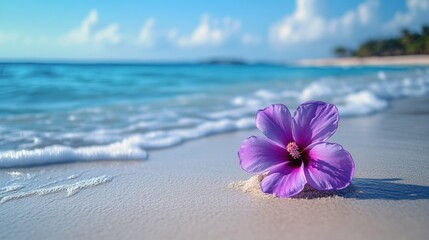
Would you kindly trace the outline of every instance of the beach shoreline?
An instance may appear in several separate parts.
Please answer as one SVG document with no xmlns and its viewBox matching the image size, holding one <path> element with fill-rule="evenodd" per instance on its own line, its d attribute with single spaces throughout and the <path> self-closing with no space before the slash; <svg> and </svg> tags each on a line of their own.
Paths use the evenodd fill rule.
<svg viewBox="0 0 429 240">
<path fill-rule="evenodd" d="M 289 199 L 265 198 L 228 187 L 231 183 L 248 179 L 252 176 L 241 169 L 238 162 L 237 150 L 243 139 L 251 135 L 261 135 L 257 130 L 247 130 L 216 135 L 188 142 L 172 148 L 152 151 L 147 161 L 109 161 L 61 164 L 41 167 L 17 169 L 12 170 L 28 174 L 41 174 L 46 177 L 55 174 L 93 177 L 102 175 L 112 180 L 104 184 L 86 189 L 69 196 L 64 192 L 15 199 L 1 204 L 0 239 L 23 239 L 27 238 L 48 239 L 134 239 L 138 238 L 157 239 L 267 239 L 289 238 L 298 239 L 314 238 L 323 239 L 424 239 L 428 235 L 429 185 L 427 157 L 428 153 L 429 128 L 426 123 L 429 119 L 427 107 L 429 97 L 395 100 L 389 109 L 381 113 L 361 117 L 341 119 L 338 131 L 330 141 L 342 144 L 353 156 L 356 163 L 356 171 L 350 195 L 337 194 L 311 199 Z"/>
<path fill-rule="evenodd" d="M 397 56 L 375 57 L 364 57 L 360 58 L 358 57 L 336 58 L 312 59 L 306 59 L 295 62 L 294 64 L 300 66 L 313 66 L 317 67 L 328 66 L 345 66 L 343 67 L 352 66 L 429 66 L 429 55 L 411 55 L 407 56 Z"/>
</svg>

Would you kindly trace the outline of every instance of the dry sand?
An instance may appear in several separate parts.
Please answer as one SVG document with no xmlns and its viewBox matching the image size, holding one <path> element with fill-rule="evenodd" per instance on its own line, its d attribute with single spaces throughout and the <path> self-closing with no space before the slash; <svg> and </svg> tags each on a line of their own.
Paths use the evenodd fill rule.
<svg viewBox="0 0 429 240">
<path fill-rule="evenodd" d="M 303 60 L 296 62 L 297 65 L 306 66 L 429 66 L 429 55 L 412 55 L 408 56 L 400 56 L 378 57 L 369 57 L 359 58 L 355 57 L 345 58 L 337 58 L 317 59 L 313 59 Z"/>
<path fill-rule="evenodd" d="M 340 127 L 332 141 L 340 143 L 353 154 L 356 164 L 356 173 L 352 186 L 344 191 L 327 193 L 319 197 L 311 191 L 297 199 L 280 199 L 247 192 L 236 188 L 239 183 L 252 177 L 240 168 L 236 152 L 243 139 L 250 135 L 259 134 L 256 130 L 224 134 L 186 143 L 178 147 L 152 152 L 148 161 L 102 162 L 67 164 L 18 170 L 27 174 L 60 175 L 67 176 L 77 174 L 92 176 L 105 175 L 113 180 L 104 184 L 81 191 L 69 197 L 65 191 L 42 196 L 34 196 L 8 201 L 0 205 L 0 239 L 217 239 L 411 239 L 426 239 L 429 234 L 429 125 L 429 98 L 396 101 L 392 108 L 384 113 L 364 117 L 340 120 Z"/>
</svg>

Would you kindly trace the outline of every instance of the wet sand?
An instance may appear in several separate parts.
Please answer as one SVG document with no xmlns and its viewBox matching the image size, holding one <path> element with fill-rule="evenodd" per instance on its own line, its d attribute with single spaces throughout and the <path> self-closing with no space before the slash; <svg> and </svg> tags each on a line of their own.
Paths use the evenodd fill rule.
<svg viewBox="0 0 429 240">
<path fill-rule="evenodd" d="M 31 196 L 0 203 L 0 239 L 209 239 L 416 239 L 426 239 L 429 234 L 429 177 L 429 98 L 397 100 L 386 112 L 363 117 L 341 119 L 339 129 L 331 141 L 342 144 L 353 156 L 356 163 L 356 171 L 352 186 L 343 191 L 325 194 L 321 197 L 311 193 L 299 199 L 277 199 L 248 193 L 229 187 L 232 182 L 248 179 L 252 176 L 240 169 L 236 152 L 243 139 L 251 135 L 261 135 L 257 130 L 228 133 L 192 141 L 176 147 L 152 152 L 147 161 L 103 162 L 64 164 L 33 168 L 1 170 L 3 175 L 7 171 L 17 171 L 41 176 L 82 174 L 91 177 L 103 175 L 112 180 L 100 185 L 84 189 L 68 197 L 66 191 L 40 196 Z"/>
</svg>

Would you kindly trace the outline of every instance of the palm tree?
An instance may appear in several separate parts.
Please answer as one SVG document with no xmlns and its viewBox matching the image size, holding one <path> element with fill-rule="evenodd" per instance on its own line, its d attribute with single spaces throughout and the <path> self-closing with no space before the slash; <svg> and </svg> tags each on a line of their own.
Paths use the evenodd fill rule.
<svg viewBox="0 0 429 240">
<path fill-rule="evenodd" d="M 400 37 L 375 40 L 369 40 L 363 43 L 358 47 L 356 51 L 349 50 L 343 47 L 338 47 L 333 50 L 335 54 L 340 57 L 351 55 L 359 57 L 376 56 L 389 56 L 396 55 L 419 54 L 429 54 L 429 25 L 423 25 L 420 32 L 411 32 L 406 29 L 402 29 Z"/>
<path fill-rule="evenodd" d="M 429 26 L 427 25 L 423 25 L 422 28 L 421 32 L 422 32 L 421 36 L 422 42 L 422 50 L 423 54 L 429 54 Z"/>
<path fill-rule="evenodd" d="M 350 51 L 347 49 L 343 47 L 339 46 L 340 47 L 337 47 L 333 50 L 334 54 L 338 57 L 344 57 L 348 56 Z"/>
</svg>

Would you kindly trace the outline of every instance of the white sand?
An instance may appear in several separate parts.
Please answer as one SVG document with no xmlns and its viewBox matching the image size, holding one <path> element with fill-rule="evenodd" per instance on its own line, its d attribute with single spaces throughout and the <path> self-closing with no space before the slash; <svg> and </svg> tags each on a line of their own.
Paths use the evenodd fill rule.
<svg viewBox="0 0 429 240">
<path fill-rule="evenodd" d="M 340 127 L 332 141 L 340 143 L 352 154 L 356 163 L 356 171 L 352 186 L 343 191 L 323 193 L 319 196 L 312 190 L 306 189 L 300 199 L 281 199 L 253 193 L 257 191 L 255 177 L 252 184 L 245 180 L 252 177 L 240 168 L 237 156 L 237 149 L 245 137 L 259 132 L 255 131 L 238 132 L 220 135 L 186 143 L 178 147 L 153 152 L 146 161 L 76 163 L 24 169 L 2 170 L 0 180 L 7 176 L 7 172 L 17 172 L 16 178 L 28 176 L 28 181 L 36 181 L 39 176 L 81 176 L 67 181 L 77 181 L 81 178 L 100 176 L 114 177 L 112 181 L 85 189 L 71 196 L 60 192 L 42 196 L 32 196 L 8 201 L 0 205 L 0 239 L 209 239 L 353 239 L 426 239 L 429 234 L 429 151 L 428 147 L 429 137 L 429 98 L 411 100 L 401 100 L 385 113 L 365 117 L 340 120 Z"/>
<path fill-rule="evenodd" d="M 355 57 L 343 58 L 337 58 L 315 59 L 302 60 L 296 62 L 297 65 L 306 66 L 364 66 L 385 66 L 390 65 L 407 66 L 414 65 L 429 66 L 429 55 L 410 55 L 408 56 L 400 56 L 378 57 L 367 57 L 359 58 Z"/>
<path fill-rule="evenodd" d="M 266 194 L 261 191 L 260 187 L 260 183 L 267 174 L 261 174 L 253 176 L 246 180 L 235 181 L 230 183 L 228 186 L 233 189 L 261 198 L 269 199 L 270 198 L 276 198 L 276 196 L 271 194 Z M 306 185 L 302 192 L 298 194 L 292 198 L 289 198 L 289 200 L 296 199 L 308 199 L 323 198 L 334 197 L 349 196 L 357 192 L 353 185 L 350 186 L 346 189 L 339 191 L 318 191 L 314 189 L 310 186 Z"/>
<path fill-rule="evenodd" d="M 276 196 L 272 195 L 263 193 L 260 188 L 260 183 L 263 179 L 265 175 L 261 174 L 260 175 L 256 175 L 251 177 L 247 180 L 236 181 L 229 184 L 229 187 L 236 190 L 241 191 L 244 193 L 248 193 L 262 198 L 273 198 Z"/>
</svg>

